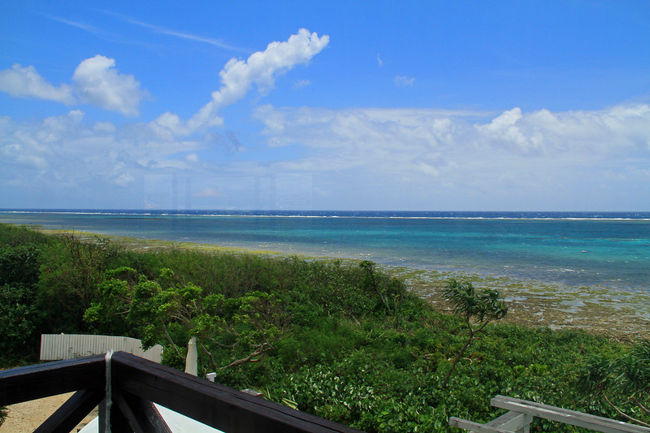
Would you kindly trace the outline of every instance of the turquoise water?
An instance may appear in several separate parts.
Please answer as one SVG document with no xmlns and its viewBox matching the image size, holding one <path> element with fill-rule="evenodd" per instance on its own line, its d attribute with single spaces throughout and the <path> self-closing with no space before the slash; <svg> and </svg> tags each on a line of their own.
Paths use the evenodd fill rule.
<svg viewBox="0 0 650 433">
<path fill-rule="evenodd" d="M 0 211 L 0 222 L 36 225 L 53 229 L 69 229 L 143 238 L 196 242 L 300 254 L 370 259 L 379 263 L 431 270 L 473 273 L 529 279 L 575 286 L 597 286 L 650 292 L 650 213 L 597 214 L 593 213 L 497 213 L 463 212 L 210 212 L 195 211 L 178 214 L 143 211 L 76 211 L 52 212 Z"/>
</svg>

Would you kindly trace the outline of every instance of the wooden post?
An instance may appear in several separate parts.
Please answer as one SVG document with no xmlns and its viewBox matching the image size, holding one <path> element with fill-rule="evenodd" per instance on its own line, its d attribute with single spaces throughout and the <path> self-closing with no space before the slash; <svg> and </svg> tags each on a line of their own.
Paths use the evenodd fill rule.
<svg viewBox="0 0 650 433">
<path fill-rule="evenodd" d="M 187 352 L 185 368 L 185 373 L 197 376 L 198 367 L 197 365 L 198 357 L 197 350 L 196 337 L 194 336 L 189 339 L 187 348 Z"/>
</svg>

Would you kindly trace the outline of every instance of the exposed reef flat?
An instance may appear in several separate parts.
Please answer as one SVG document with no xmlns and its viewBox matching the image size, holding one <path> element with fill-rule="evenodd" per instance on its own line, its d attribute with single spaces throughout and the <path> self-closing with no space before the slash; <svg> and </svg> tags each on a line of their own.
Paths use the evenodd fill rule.
<svg viewBox="0 0 650 433">
<path fill-rule="evenodd" d="M 509 304 L 509 312 L 504 321 L 530 326 L 547 326 L 552 329 L 567 328 L 578 328 L 620 339 L 631 340 L 641 337 L 650 338 L 650 294 L 638 291 L 627 291 L 585 286 L 577 287 L 531 280 L 520 280 L 509 277 L 500 277 L 421 270 L 406 268 L 392 268 L 391 271 L 405 280 L 413 292 L 426 299 L 445 308 L 442 292 L 446 282 L 451 278 L 471 280 L 476 287 L 487 287 L 499 290 Z"/>
</svg>

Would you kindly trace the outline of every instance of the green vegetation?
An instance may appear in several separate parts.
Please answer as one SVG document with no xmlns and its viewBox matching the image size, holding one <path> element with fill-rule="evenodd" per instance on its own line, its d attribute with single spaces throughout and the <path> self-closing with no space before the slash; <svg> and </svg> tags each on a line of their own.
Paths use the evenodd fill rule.
<svg viewBox="0 0 650 433">
<path fill-rule="evenodd" d="M 218 382 L 236 388 L 257 388 L 272 400 L 370 432 L 453 431 L 446 423 L 449 415 L 485 422 L 503 413 L 488 406 L 491 396 L 502 394 L 628 421 L 619 411 L 647 423 L 650 416 L 641 409 L 648 406 L 648 341 L 629 346 L 582 332 L 530 328 L 493 322 L 506 313 L 496 291 L 476 292 L 465 282 L 450 282 L 448 295 L 457 314 L 444 313 L 407 291 L 403 282 L 376 269 L 371 261 L 357 265 L 293 258 L 173 249 L 133 250 L 101 238 L 83 242 L 70 235 L 46 236 L 22 227 L 0 225 L 0 330 L 2 334 L 0 360 L 3 366 L 37 362 L 39 333 L 93 333 L 126 335 L 142 339 L 148 345 L 159 343 L 165 347 L 164 363 L 182 368 L 188 339 L 197 336 L 200 374 L 216 370 Z M 533 431 L 581 431 L 540 420 L 533 424 Z"/>
</svg>

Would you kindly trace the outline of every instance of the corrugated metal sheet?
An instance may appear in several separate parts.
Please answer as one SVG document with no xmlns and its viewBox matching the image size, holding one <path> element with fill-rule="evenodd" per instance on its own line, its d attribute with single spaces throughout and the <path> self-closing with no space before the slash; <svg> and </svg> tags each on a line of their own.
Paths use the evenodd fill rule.
<svg viewBox="0 0 650 433">
<path fill-rule="evenodd" d="M 141 341 L 130 337 L 93 335 L 42 334 L 41 339 L 40 360 L 55 360 L 70 359 L 104 353 L 110 350 L 127 352 L 155 362 L 160 363 L 163 349 L 161 345 L 156 345 L 145 351 L 142 348 Z"/>
</svg>

